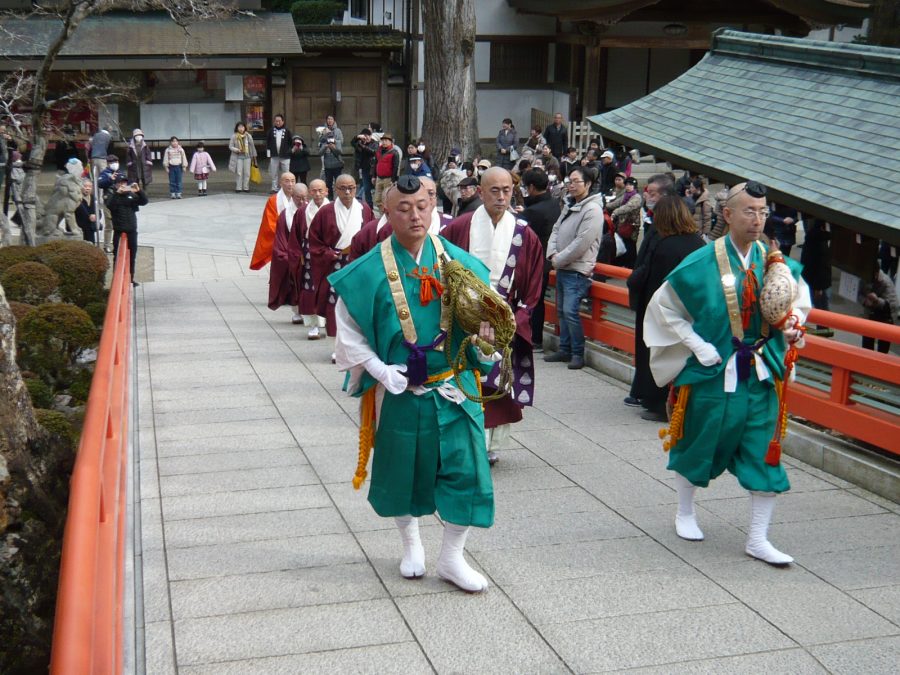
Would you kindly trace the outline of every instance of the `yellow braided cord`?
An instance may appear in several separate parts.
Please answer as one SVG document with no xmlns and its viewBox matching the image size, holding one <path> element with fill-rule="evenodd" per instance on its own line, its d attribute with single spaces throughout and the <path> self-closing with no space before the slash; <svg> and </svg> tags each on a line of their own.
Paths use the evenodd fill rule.
<svg viewBox="0 0 900 675">
<path fill-rule="evenodd" d="M 359 490 L 368 475 L 366 470 L 374 443 L 375 431 L 375 389 L 374 385 L 362 395 L 360 407 L 361 415 L 359 434 L 358 465 L 353 480 L 354 489 Z"/>
<path fill-rule="evenodd" d="M 690 393 L 690 385 L 683 385 L 678 388 L 678 394 L 668 428 L 664 428 L 659 431 L 660 438 L 663 439 L 663 448 L 667 453 L 677 442 L 683 438 L 684 432 L 684 420 L 686 408 Z"/>
<path fill-rule="evenodd" d="M 512 348 L 516 327 L 515 318 L 508 304 L 494 291 L 473 273 L 457 261 L 445 262 L 442 268 L 442 281 L 445 291 L 444 297 L 449 304 L 451 323 L 457 322 L 467 334 L 477 335 L 482 321 L 487 321 L 494 330 L 495 342 L 491 345 L 478 338 L 476 345 L 487 355 L 498 351 L 503 355 L 500 364 L 500 385 L 495 393 L 485 397 L 480 389 L 480 379 L 478 395 L 467 392 L 461 383 L 460 374 L 466 367 L 466 352 L 469 342 L 464 340 L 455 358 L 445 349 L 448 364 L 453 371 L 456 385 L 468 399 L 479 403 L 500 398 L 506 394 L 507 385 L 512 379 Z"/>
<path fill-rule="evenodd" d="M 776 438 L 782 440 L 786 434 L 788 419 L 788 412 L 787 407 L 784 403 L 786 393 L 785 388 L 785 384 L 783 380 L 775 379 L 775 388 L 779 405 L 779 414 L 778 425 L 776 428 Z"/>
</svg>

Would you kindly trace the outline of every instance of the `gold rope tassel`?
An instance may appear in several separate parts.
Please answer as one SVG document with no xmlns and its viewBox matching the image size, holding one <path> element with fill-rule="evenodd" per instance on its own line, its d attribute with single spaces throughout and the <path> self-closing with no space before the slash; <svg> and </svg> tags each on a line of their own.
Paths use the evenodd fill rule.
<svg viewBox="0 0 900 675">
<path fill-rule="evenodd" d="M 690 385 L 683 385 L 678 388 L 677 397 L 670 420 L 669 427 L 660 429 L 659 436 L 663 441 L 663 448 L 667 453 L 677 442 L 683 438 L 683 430 L 686 408 L 690 393 Z"/>
<path fill-rule="evenodd" d="M 375 393 L 376 389 L 373 385 L 364 393 L 361 399 L 361 418 L 359 430 L 359 445 L 357 469 L 352 482 L 354 489 L 359 490 L 368 475 L 366 468 L 374 446 L 375 428 L 375 414 L 376 400 Z"/>
</svg>

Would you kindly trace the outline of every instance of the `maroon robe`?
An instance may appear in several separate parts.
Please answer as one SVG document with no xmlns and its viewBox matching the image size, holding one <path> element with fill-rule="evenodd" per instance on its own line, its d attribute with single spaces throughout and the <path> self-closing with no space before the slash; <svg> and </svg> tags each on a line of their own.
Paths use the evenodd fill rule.
<svg viewBox="0 0 900 675">
<path fill-rule="evenodd" d="M 513 280 L 508 296 L 509 305 L 513 308 L 516 321 L 516 334 L 512 345 L 514 353 L 518 360 L 527 359 L 533 361 L 532 333 L 530 321 L 533 310 L 542 297 L 542 289 L 544 262 L 544 255 L 539 238 L 529 226 L 524 231 L 524 240 L 517 259 Z M 485 428 L 492 428 L 505 424 L 517 422 L 522 419 L 522 405 L 508 395 L 500 399 L 487 402 L 485 406 Z M 474 211 L 462 215 L 453 220 L 441 231 L 441 235 L 454 244 L 469 252 L 470 226 Z"/>
<path fill-rule="evenodd" d="M 350 248 L 349 261 L 353 261 L 362 256 L 377 245 L 389 237 L 393 233 L 392 226 L 387 221 L 382 228 L 378 230 L 379 217 L 366 222 L 361 230 L 353 237 Z"/>
<path fill-rule="evenodd" d="M 299 302 L 299 270 L 302 258 L 301 242 L 295 234 L 299 215 L 302 220 L 305 204 L 296 211 L 292 223 L 292 229 L 288 231 L 286 220 L 287 210 L 282 211 L 277 218 L 270 270 L 268 307 L 274 311 L 283 305 L 297 306 Z"/>
<path fill-rule="evenodd" d="M 336 333 L 335 310 L 336 298 L 327 279 L 328 275 L 349 263 L 350 247 L 342 251 L 334 248 L 342 236 L 336 220 L 334 201 L 320 208 L 309 227 L 308 243 L 312 282 L 315 288 L 316 314 L 326 317 L 326 334 L 333 337 Z M 368 204 L 361 202 L 362 209 L 362 223 L 366 223 L 372 219 L 372 212 Z"/>
</svg>

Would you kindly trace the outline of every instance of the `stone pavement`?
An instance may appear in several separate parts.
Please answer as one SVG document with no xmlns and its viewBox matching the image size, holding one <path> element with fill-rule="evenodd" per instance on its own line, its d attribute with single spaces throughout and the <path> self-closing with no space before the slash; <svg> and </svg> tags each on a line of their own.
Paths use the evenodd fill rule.
<svg viewBox="0 0 900 675">
<path fill-rule="evenodd" d="M 675 495 L 654 425 L 621 404 L 625 386 L 588 370 L 577 372 L 538 362 L 536 407 L 528 409 L 494 470 L 497 518 L 493 529 L 472 531 L 467 555 L 492 583 L 485 595 L 466 595 L 431 575 L 409 582 L 398 575 L 400 541 L 391 521 L 378 518 L 350 482 L 356 463 L 356 402 L 339 391 L 342 378 L 330 363 L 331 341 L 308 342 L 286 307 L 274 313 L 265 307 L 267 278 L 246 269 L 263 204 L 261 196 L 224 195 L 152 204 L 141 211 L 141 244 L 154 247 L 155 281 L 137 288 L 140 519 L 138 620 L 145 628 L 137 656 L 150 674 L 401 673 L 713 672 L 894 673 L 900 657 L 900 507 L 789 458 L 786 462 L 794 489 L 780 500 L 771 533 L 774 542 L 798 559 L 791 569 L 773 569 L 742 554 L 750 502 L 729 476 L 699 494 L 699 517 L 708 539 L 700 544 L 681 541 L 673 532 Z M 436 517 L 427 517 L 422 528 L 430 573 L 434 567 L 442 529 Z"/>
</svg>

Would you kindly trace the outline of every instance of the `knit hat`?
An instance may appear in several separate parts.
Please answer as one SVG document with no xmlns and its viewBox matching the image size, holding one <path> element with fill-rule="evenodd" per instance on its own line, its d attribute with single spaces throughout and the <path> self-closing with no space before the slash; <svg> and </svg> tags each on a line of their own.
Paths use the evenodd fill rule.
<svg viewBox="0 0 900 675">
<path fill-rule="evenodd" d="M 144 137 L 144 135 L 143 131 L 139 128 L 135 128 L 133 132 L 132 137 L 133 138 L 139 135 Z"/>
</svg>

